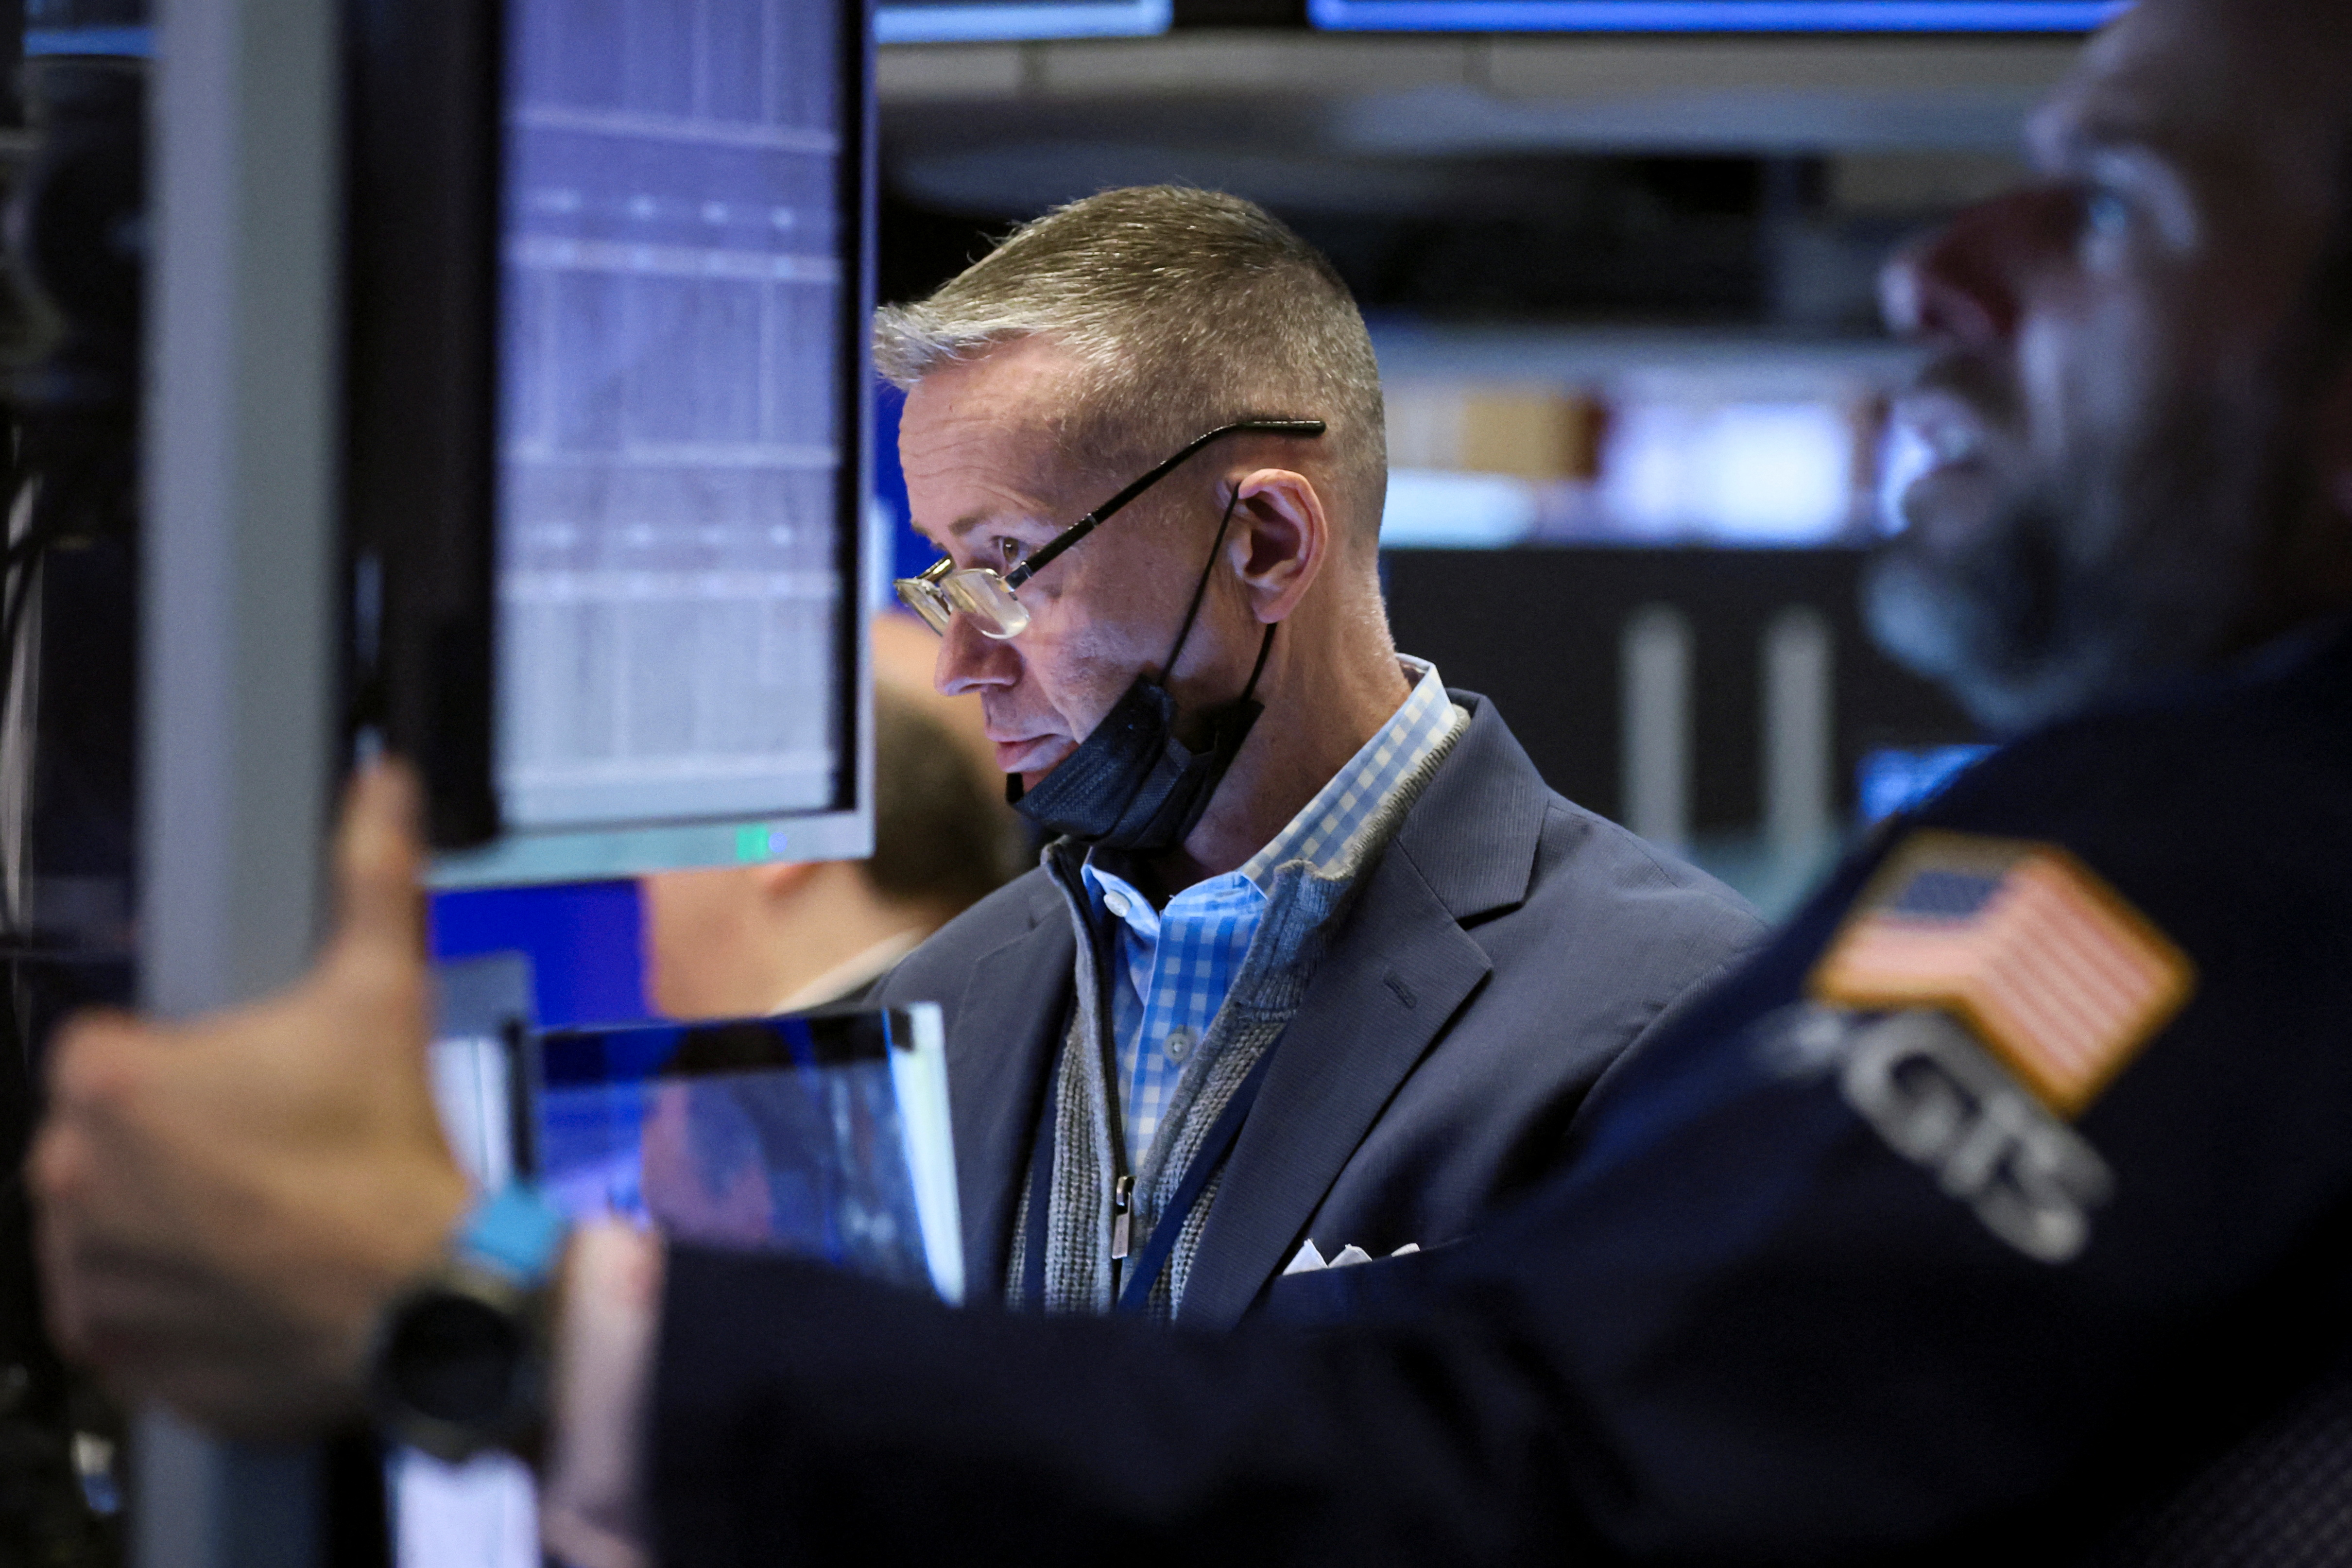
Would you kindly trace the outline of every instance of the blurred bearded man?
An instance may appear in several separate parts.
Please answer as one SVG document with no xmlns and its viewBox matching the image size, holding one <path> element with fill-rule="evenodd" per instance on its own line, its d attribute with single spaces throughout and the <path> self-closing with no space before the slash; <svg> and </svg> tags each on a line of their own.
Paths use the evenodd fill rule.
<svg viewBox="0 0 2352 1568">
<path fill-rule="evenodd" d="M 1947 686 L 1989 727 L 2013 733 L 2209 663 L 2340 605 L 2347 575 L 2342 545 L 2326 521 L 2348 501 L 2311 449 L 2352 328 L 2352 270 L 2337 237 L 2297 276 L 2314 239 L 2307 218 L 2296 250 L 2226 247 L 2207 225 L 2273 231 L 2277 215 L 2254 210 L 2274 190 L 2218 191 L 2202 211 L 2165 162 L 2071 139 L 2105 134 L 2099 123 L 2049 115 L 2039 121 L 2044 158 L 2083 164 L 2081 184 L 2059 182 L 1979 207 L 1887 269 L 1884 288 L 1889 321 L 1942 351 L 1896 410 L 1926 459 L 1897 503 L 1903 530 L 1873 563 L 1864 597 L 1873 630 L 1888 651 Z M 2071 285 L 2111 279 L 2137 285 L 2133 300 L 2095 310 L 2061 297 Z M 2302 170 L 2298 203 L 2323 211 L 2334 201 L 2332 158 L 2312 157 Z M 2093 46 L 2112 56 L 2164 29 L 2178 47 L 2183 21 L 2158 16 Z M 2308 79 L 2332 68 L 2325 50 L 2316 61 L 2277 63 L 2298 103 L 2316 96 Z M 2231 310 L 2232 299 L 2257 289 L 2290 308 L 2258 325 Z M 2327 146 L 2326 131 L 2307 126 L 2315 153 Z"/>
</svg>

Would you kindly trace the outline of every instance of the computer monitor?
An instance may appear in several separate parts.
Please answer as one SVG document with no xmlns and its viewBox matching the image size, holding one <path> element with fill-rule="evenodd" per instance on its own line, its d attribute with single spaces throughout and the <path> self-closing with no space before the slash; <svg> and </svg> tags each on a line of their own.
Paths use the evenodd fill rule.
<svg viewBox="0 0 2352 1568">
<path fill-rule="evenodd" d="M 844 1009 L 775 1018 L 531 1032 L 532 967 L 520 954 L 506 952 L 437 966 L 438 1024 L 428 1058 L 434 1099 L 455 1156 L 477 1187 L 492 1190 L 523 1175 L 574 1219 L 624 1218 L 708 1245 L 789 1252 L 960 1301 L 964 1278 L 940 1012 L 929 1004 L 882 1013 Z M 533 1477 L 521 1461 L 495 1451 L 453 1465 L 404 1447 L 386 1455 L 385 1568 L 539 1568 Z"/>
<path fill-rule="evenodd" d="M 2128 0 L 1307 0 L 1309 20 L 1317 27 L 1343 30 L 1483 31 L 1639 33 L 2070 33 L 2092 30 L 2125 9 Z"/>
<path fill-rule="evenodd" d="M 1172 0 L 897 0 L 877 6 L 875 22 L 877 39 L 883 44 L 1001 41 L 1155 35 L 1168 30 L 1172 19 Z"/>
<path fill-rule="evenodd" d="M 576 880 L 684 866 L 862 856 L 870 851 L 870 737 L 860 583 L 866 500 L 873 153 L 869 18 L 862 0 L 709 0 L 688 9 L 579 4 L 577 0 L 350 0 L 347 522 L 352 735 L 411 755 L 426 775 L 441 886 Z"/>
</svg>

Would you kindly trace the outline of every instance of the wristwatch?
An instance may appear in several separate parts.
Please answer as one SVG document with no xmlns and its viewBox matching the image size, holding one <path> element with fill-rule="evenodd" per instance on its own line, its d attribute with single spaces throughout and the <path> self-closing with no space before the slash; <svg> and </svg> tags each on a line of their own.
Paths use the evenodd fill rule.
<svg viewBox="0 0 2352 1568">
<path fill-rule="evenodd" d="M 398 1298 L 383 1315 L 373 1363 L 373 1394 L 378 1424 L 393 1439 L 453 1463 L 489 1447 L 525 1449 L 543 1426 L 552 1279 L 569 1227 L 566 1218 L 531 1187 L 517 1184 L 479 1203 L 457 1231 L 448 1255 L 434 1273 Z"/>
</svg>

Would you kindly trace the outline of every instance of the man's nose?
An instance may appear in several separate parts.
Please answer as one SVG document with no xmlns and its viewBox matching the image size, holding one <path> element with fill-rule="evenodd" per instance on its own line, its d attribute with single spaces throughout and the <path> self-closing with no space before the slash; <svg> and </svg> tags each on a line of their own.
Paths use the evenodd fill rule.
<svg viewBox="0 0 2352 1568">
<path fill-rule="evenodd" d="M 950 697 L 1013 685 L 1018 679 L 1020 659 L 1011 642 L 984 637 L 966 614 L 954 615 L 942 637 L 934 668 L 934 688 Z"/>
<path fill-rule="evenodd" d="M 2046 257 L 2052 241 L 2052 193 L 2027 190 L 1997 198 L 1967 209 L 1941 229 L 1906 245 L 1886 262 L 1880 279 L 1882 306 L 1890 330 L 1904 337 L 1945 347 L 1984 349 L 2005 343 L 2019 324 L 2022 282 Z"/>
</svg>

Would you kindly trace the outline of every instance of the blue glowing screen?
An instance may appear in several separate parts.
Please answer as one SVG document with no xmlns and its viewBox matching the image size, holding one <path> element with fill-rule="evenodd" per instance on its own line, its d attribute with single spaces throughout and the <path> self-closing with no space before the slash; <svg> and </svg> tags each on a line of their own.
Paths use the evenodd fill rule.
<svg viewBox="0 0 2352 1568">
<path fill-rule="evenodd" d="M 1346 30 L 1659 32 L 2084 32 L 2121 13 L 2128 0 L 1308 0 L 1309 19 L 1318 27 Z"/>
</svg>

